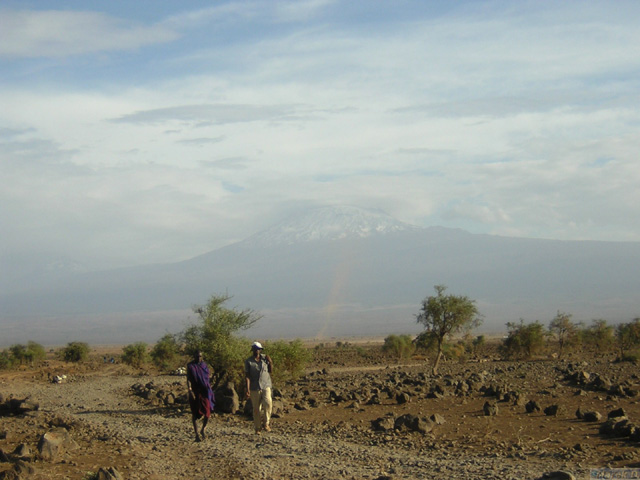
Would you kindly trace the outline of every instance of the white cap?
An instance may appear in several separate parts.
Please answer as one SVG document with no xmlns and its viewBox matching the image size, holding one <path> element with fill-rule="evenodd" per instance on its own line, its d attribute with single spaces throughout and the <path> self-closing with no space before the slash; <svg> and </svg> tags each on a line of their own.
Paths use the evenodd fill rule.
<svg viewBox="0 0 640 480">
<path fill-rule="evenodd" d="M 251 347 L 253 348 L 251 349 L 263 349 L 263 347 L 261 343 L 256 341 L 256 342 L 253 343 Z"/>
</svg>

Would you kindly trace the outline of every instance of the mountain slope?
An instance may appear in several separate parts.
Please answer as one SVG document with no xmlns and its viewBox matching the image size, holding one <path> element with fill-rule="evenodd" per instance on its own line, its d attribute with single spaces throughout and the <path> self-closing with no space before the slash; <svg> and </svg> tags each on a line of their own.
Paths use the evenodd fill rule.
<svg viewBox="0 0 640 480">
<path fill-rule="evenodd" d="M 266 316 L 253 331 L 255 336 L 272 337 L 351 335 L 379 335 L 417 331 L 415 320 L 422 298 L 433 293 L 434 284 L 448 284 L 450 293 L 467 295 L 476 300 L 485 318 L 485 329 L 502 330 L 506 321 L 539 320 L 546 324 L 560 310 L 573 314 L 576 321 L 603 318 L 613 322 L 629 320 L 640 313 L 636 292 L 640 291 L 640 242 L 570 242 L 511 238 L 473 234 L 460 230 L 437 227 L 419 228 L 403 224 L 376 213 L 342 208 L 314 212 L 292 219 L 246 240 L 183 262 L 91 273 L 71 274 L 47 286 L 0 298 L 0 316 L 5 321 L 26 323 L 48 317 L 63 331 L 65 322 L 75 321 L 72 333 L 88 332 L 116 342 L 115 337 L 142 325 L 147 317 L 145 341 L 153 341 L 167 331 L 178 331 L 193 304 L 205 303 L 211 294 L 228 292 L 233 298 L 229 305 L 256 309 Z M 109 318 L 112 326 L 120 321 L 122 328 L 97 328 L 97 318 Z M 78 318 L 87 318 L 84 327 Z"/>
</svg>

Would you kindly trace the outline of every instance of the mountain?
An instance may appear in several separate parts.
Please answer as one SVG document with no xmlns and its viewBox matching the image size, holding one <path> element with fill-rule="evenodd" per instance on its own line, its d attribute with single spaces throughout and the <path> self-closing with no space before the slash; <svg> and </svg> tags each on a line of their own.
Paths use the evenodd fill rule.
<svg viewBox="0 0 640 480">
<path fill-rule="evenodd" d="M 254 309 L 265 316 L 249 333 L 256 337 L 324 337 L 352 335 L 367 336 L 419 332 L 414 318 L 424 297 L 434 293 L 434 284 L 448 285 L 448 292 L 473 298 L 484 317 L 484 330 L 502 331 L 507 321 L 538 320 L 546 324 L 560 310 L 588 323 L 599 317 L 612 322 L 627 321 L 639 315 L 637 293 L 640 289 L 640 242 L 572 242 L 479 235 L 460 230 L 437 227 L 421 228 L 401 223 L 384 214 L 351 207 L 332 207 L 303 213 L 243 241 L 182 262 L 97 272 L 71 273 L 29 289 L 0 296 L 0 318 L 5 342 L 36 340 L 43 334 L 49 343 L 81 338 L 94 343 L 115 343 L 157 340 L 163 333 L 180 331 L 194 316 L 189 313 L 192 305 L 205 303 L 212 294 L 228 292 L 232 297 L 228 305 Z"/>
</svg>

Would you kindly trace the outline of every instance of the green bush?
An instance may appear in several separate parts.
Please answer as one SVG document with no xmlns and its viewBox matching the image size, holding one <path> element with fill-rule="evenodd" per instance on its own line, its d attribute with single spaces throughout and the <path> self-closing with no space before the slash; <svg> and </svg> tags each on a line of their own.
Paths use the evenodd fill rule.
<svg viewBox="0 0 640 480">
<path fill-rule="evenodd" d="M 546 339 L 545 330 L 543 325 L 537 321 L 532 323 L 527 324 L 521 319 L 519 324 L 511 322 L 507 323 L 508 331 L 508 335 L 501 345 L 500 351 L 504 358 L 513 359 L 527 359 L 538 353 L 544 348 Z"/>
<path fill-rule="evenodd" d="M 391 353 L 399 359 L 408 359 L 414 354 L 416 347 L 411 336 L 409 335 L 389 335 L 384 340 L 383 351 Z"/>
<path fill-rule="evenodd" d="M 620 324 L 616 327 L 616 337 L 617 343 L 620 353 L 620 357 L 623 358 L 627 355 L 629 351 L 634 349 L 640 345 L 640 318 L 637 318 L 628 323 Z"/>
<path fill-rule="evenodd" d="M 204 359 L 212 369 L 212 386 L 214 388 L 231 380 L 237 386 L 244 384 L 244 361 L 250 354 L 250 340 L 236 337 L 235 332 L 248 329 L 262 317 L 250 309 L 238 310 L 225 307 L 224 303 L 231 298 L 227 295 L 213 295 L 206 304 L 201 306 L 194 306 L 193 311 L 198 314 L 200 322 L 185 329 L 179 336 L 184 344 L 184 352 L 191 357 L 196 351 L 201 350 L 204 354 Z"/>
<path fill-rule="evenodd" d="M 12 364 L 18 363 L 22 364 L 26 363 L 32 365 L 38 363 L 44 359 L 46 355 L 46 353 L 43 346 L 30 340 L 27 345 L 17 344 L 12 345 L 9 349 L 9 353 L 12 358 Z"/>
<path fill-rule="evenodd" d="M 140 367 L 149 361 L 148 346 L 145 342 L 138 342 L 133 344 L 128 345 L 123 348 L 122 361 L 127 364 L 138 368 Z"/>
<path fill-rule="evenodd" d="M 82 362 L 87 360 L 90 349 L 87 343 L 74 341 L 67 344 L 67 345 L 60 353 L 61 358 L 65 361 L 70 362 Z"/>
<path fill-rule="evenodd" d="M 5 349 L 0 352 L 0 369 L 6 369 L 11 367 L 13 363 L 13 361 L 11 355 L 9 351 Z"/>
<path fill-rule="evenodd" d="M 312 359 L 312 354 L 303 344 L 301 340 L 295 340 L 289 342 L 281 341 L 265 344 L 265 349 L 264 353 L 270 356 L 274 364 L 274 372 L 273 377 L 274 381 L 280 381 L 286 379 L 296 379 L 303 373 L 306 366 Z"/>
<path fill-rule="evenodd" d="M 166 334 L 155 344 L 151 351 L 150 355 L 155 365 L 164 370 L 170 370 L 176 368 L 182 360 L 180 352 L 180 346 L 174 335 Z"/>
<path fill-rule="evenodd" d="M 579 338 L 583 346 L 587 347 L 595 353 L 598 354 L 606 353 L 611 351 L 615 342 L 614 327 L 607 324 L 607 320 L 599 319 L 597 320 L 593 320 L 591 326 L 579 330 Z"/>
</svg>

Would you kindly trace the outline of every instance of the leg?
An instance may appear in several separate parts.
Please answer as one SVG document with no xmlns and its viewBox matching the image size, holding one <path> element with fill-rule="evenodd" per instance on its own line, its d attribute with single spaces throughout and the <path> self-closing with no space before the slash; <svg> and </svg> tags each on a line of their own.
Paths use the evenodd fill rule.
<svg viewBox="0 0 640 480">
<path fill-rule="evenodd" d="M 200 436 L 198 432 L 197 425 L 197 417 L 194 415 L 192 415 L 192 421 L 195 434 L 195 440 L 196 442 L 200 442 L 201 440 Z"/>
<path fill-rule="evenodd" d="M 262 392 L 261 404 L 262 414 L 262 419 L 265 431 L 270 431 L 270 422 L 272 411 L 272 399 L 271 388 L 265 388 Z"/>
<path fill-rule="evenodd" d="M 259 433 L 261 426 L 260 404 L 261 400 L 261 395 L 260 391 L 255 391 L 251 390 L 250 395 L 252 404 L 253 418 L 255 432 Z"/>
<path fill-rule="evenodd" d="M 203 440 L 206 438 L 205 433 L 205 429 L 207 426 L 209 419 L 209 417 L 205 416 L 203 419 L 203 424 L 201 429 L 200 434 Z"/>
</svg>

